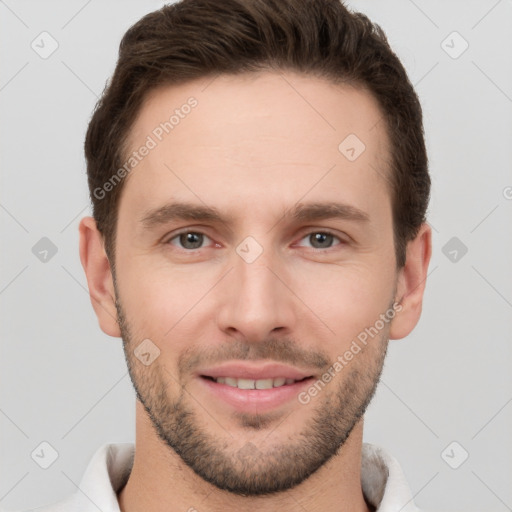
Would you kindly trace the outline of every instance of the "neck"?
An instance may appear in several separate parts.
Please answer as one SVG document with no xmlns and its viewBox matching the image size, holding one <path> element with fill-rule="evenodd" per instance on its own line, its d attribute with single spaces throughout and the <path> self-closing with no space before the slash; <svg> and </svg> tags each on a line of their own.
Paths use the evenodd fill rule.
<svg viewBox="0 0 512 512">
<path fill-rule="evenodd" d="M 212 512 L 217 511 L 258 512 L 268 512 L 278 510 L 285 512 L 301 510 L 329 512 L 369 512 L 373 510 L 365 501 L 362 491 L 360 478 L 363 419 L 356 425 L 339 453 L 333 456 L 328 462 L 302 483 L 287 491 L 270 495 L 252 497 L 240 496 L 219 489 L 203 480 L 184 464 L 180 457 L 157 436 L 141 404 L 137 400 L 136 445 L 134 463 L 129 479 L 125 486 L 117 495 L 121 512 L 134 512 L 142 510 L 149 512 Z"/>
</svg>

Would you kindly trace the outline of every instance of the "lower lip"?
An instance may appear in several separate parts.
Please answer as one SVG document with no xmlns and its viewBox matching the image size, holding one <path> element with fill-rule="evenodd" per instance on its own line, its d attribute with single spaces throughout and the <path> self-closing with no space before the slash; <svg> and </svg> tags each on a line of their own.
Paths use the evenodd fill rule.
<svg viewBox="0 0 512 512">
<path fill-rule="evenodd" d="M 268 389 L 260 390 L 255 389 L 249 390 L 245 390 L 219 383 L 201 376 L 199 379 L 209 392 L 215 397 L 235 408 L 238 412 L 257 413 L 268 412 L 294 400 L 296 400 L 300 392 L 311 384 L 313 377 L 290 384 Z"/>
</svg>

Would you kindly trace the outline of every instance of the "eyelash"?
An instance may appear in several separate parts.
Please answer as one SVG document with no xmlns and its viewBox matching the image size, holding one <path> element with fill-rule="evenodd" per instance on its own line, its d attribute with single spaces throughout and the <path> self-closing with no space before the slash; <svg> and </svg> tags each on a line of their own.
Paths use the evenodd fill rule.
<svg viewBox="0 0 512 512">
<path fill-rule="evenodd" d="M 314 234 L 320 234 L 329 235 L 338 240 L 339 243 L 332 246 L 324 249 L 320 248 L 308 247 L 316 251 L 320 251 L 325 252 L 339 245 L 343 245 L 347 243 L 347 242 L 328 229 L 319 230 L 313 230 L 303 235 L 300 240 L 302 240 Z M 202 232 L 188 229 L 179 232 L 175 234 L 164 242 L 165 245 L 172 245 L 172 240 L 178 239 L 181 235 L 191 233 L 203 236 L 211 240 L 209 236 Z M 188 249 L 181 247 L 179 247 L 182 251 L 187 252 L 192 252 L 205 248 L 201 247 L 194 249 Z"/>
</svg>

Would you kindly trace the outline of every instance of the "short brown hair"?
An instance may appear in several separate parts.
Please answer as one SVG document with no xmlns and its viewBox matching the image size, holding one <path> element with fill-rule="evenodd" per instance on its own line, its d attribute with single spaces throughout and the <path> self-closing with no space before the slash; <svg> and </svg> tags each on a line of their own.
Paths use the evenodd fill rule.
<svg viewBox="0 0 512 512">
<path fill-rule="evenodd" d="M 177 84 L 212 75 L 268 70 L 289 70 L 325 78 L 335 83 L 345 82 L 368 90 L 377 100 L 383 113 L 391 146 L 391 169 L 389 179 L 392 204 L 394 239 L 397 267 L 405 265 L 407 242 L 415 238 L 425 217 L 430 197 L 430 181 L 422 120 L 422 110 L 417 96 L 398 57 L 393 53 L 381 28 L 362 14 L 349 11 L 340 0 L 183 0 L 146 15 L 128 30 L 121 41 L 116 69 L 96 106 L 85 138 L 85 151 L 89 186 L 95 220 L 104 240 L 106 253 L 113 266 L 118 207 L 124 181 L 99 196 L 98 192 L 123 165 L 128 135 L 144 100 L 149 92 L 160 86 Z"/>
</svg>

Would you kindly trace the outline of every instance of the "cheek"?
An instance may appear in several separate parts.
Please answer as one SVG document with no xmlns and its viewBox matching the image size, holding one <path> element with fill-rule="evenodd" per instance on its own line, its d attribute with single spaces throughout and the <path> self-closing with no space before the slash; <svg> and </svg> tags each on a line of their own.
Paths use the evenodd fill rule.
<svg viewBox="0 0 512 512">
<path fill-rule="evenodd" d="M 309 273 L 308 279 L 300 283 L 296 280 L 297 295 L 302 298 L 307 306 L 316 316 L 311 318 L 318 324 L 320 320 L 328 326 L 335 334 L 331 333 L 334 345 L 347 344 L 365 328 L 375 323 L 381 313 L 385 312 L 389 305 L 393 288 L 392 274 L 379 270 L 378 265 L 350 265 L 326 268 L 319 267 L 316 273 Z"/>
<path fill-rule="evenodd" d="M 206 299 L 217 278 L 214 269 L 198 269 L 192 272 L 192 266 L 172 267 L 167 263 L 163 265 L 151 262 L 151 258 L 133 257 L 119 265 L 119 281 L 122 285 L 119 291 L 124 308 L 131 326 L 139 339 L 149 338 L 162 348 L 171 343 L 175 349 L 186 348 L 190 343 L 190 338 L 201 323 L 198 319 L 198 315 L 204 315 L 204 307 L 209 303 Z M 180 347 L 181 342 L 184 346 Z"/>
</svg>

